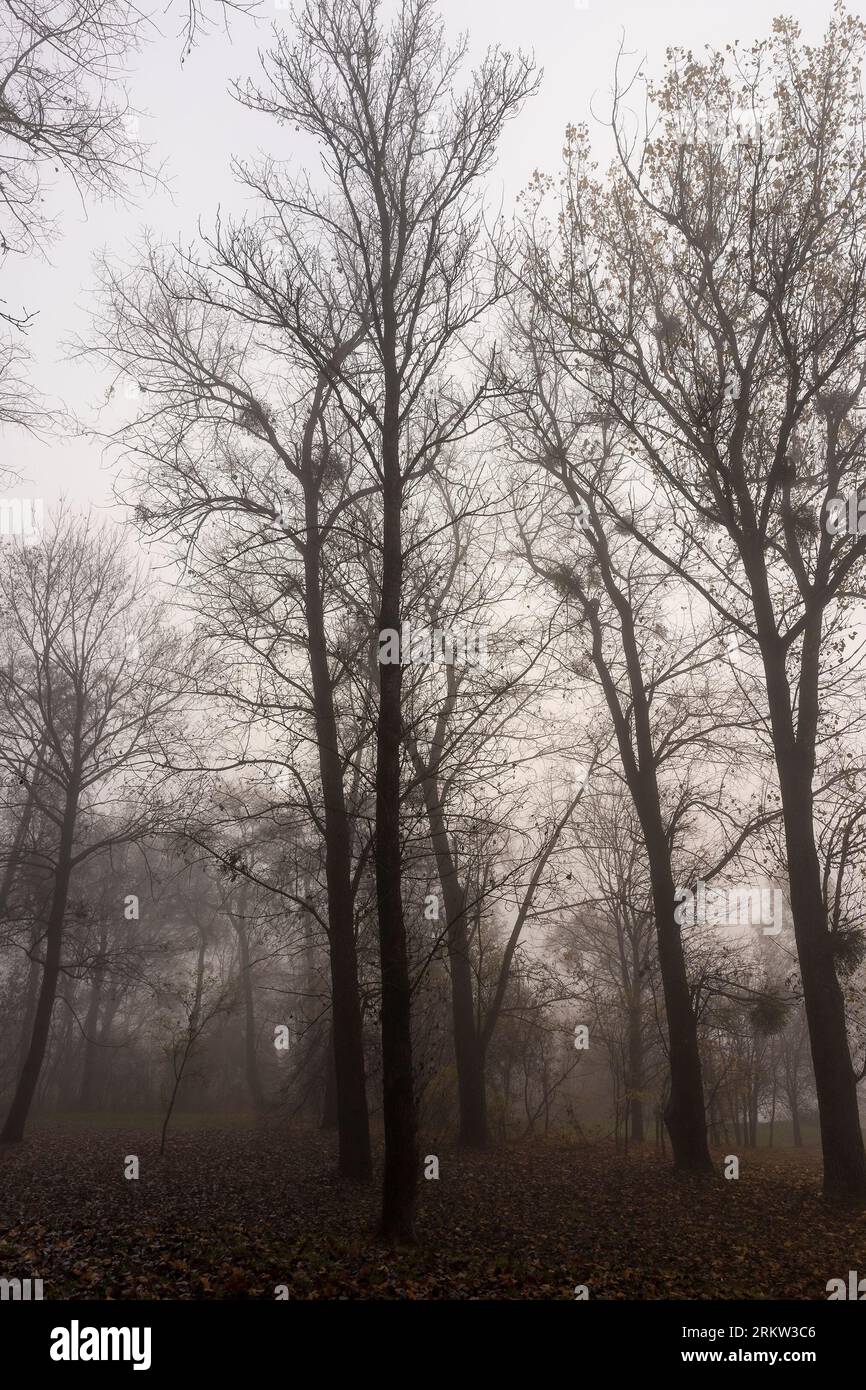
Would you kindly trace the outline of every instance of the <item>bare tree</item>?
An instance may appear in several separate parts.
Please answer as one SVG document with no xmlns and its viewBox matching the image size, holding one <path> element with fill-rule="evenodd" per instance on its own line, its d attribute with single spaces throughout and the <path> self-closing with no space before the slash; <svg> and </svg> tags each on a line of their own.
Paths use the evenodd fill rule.
<svg viewBox="0 0 866 1390">
<path fill-rule="evenodd" d="M 242 324 L 256 324 L 257 348 L 273 352 L 299 374 L 314 403 L 308 427 L 313 441 L 325 396 L 341 411 L 379 506 L 377 631 L 400 631 L 403 564 L 401 512 L 411 486 L 450 442 L 466 435 L 489 379 L 488 363 L 478 383 L 465 390 L 454 372 L 457 354 L 499 289 L 484 277 L 478 181 L 492 165 L 500 130 L 534 86 L 530 61 L 492 52 L 461 95 L 455 85 L 466 43 L 448 51 L 432 0 L 405 3 L 388 30 L 381 24 L 376 0 L 338 0 L 337 4 L 311 3 L 298 14 L 296 37 L 279 36 L 265 63 L 265 87 L 248 84 L 237 94 L 245 104 L 311 134 L 320 148 L 326 185 L 320 192 L 307 177 L 292 179 L 274 164 L 239 171 L 263 205 L 255 223 L 220 224 L 211 240 L 210 270 L 190 268 L 196 298 L 214 303 Z M 381 664 L 377 734 L 375 843 L 382 981 L 383 1076 L 386 1161 L 382 1229 L 387 1238 L 412 1238 L 417 1172 L 406 935 L 401 902 L 401 664 Z M 247 420 L 258 441 L 272 442 L 274 431 L 261 398 L 246 401 Z M 336 765 L 329 780 L 328 802 L 337 802 Z M 337 838 L 328 846 L 336 864 Z"/>
<path fill-rule="evenodd" d="M 125 62 L 141 44 L 144 14 L 116 0 L 6 0 L 0 12 L 0 259 L 7 288 L 0 298 L 0 320 L 5 330 L 0 343 L 0 420 L 32 428 L 44 413 L 24 370 L 27 358 L 20 339 L 34 320 L 32 312 L 9 303 L 9 257 L 44 253 L 56 234 L 57 220 L 49 213 L 48 187 L 56 173 L 70 178 L 78 196 L 114 196 L 125 190 L 131 177 L 150 178 L 145 147 L 136 139 L 134 113 L 130 110 L 123 80 Z"/>
<path fill-rule="evenodd" d="M 736 630 L 772 745 L 782 803 L 791 898 L 821 1118 L 825 1192 L 830 1198 L 866 1198 L 866 1165 L 843 1002 L 824 902 L 813 820 L 816 746 L 835 734 L 830 689 L 838 683 L 837 650 L 846 606 L 857 594 L 865 537 L 840 534 L 840 500 L 862 466 L 864 431 L 855 414 L 863 387 L 864 304 L 863 99 L 848 78 L 864 47 L 864 28 L 840 11 L 818 49 L 803 48 L 794 22 L 778 21 L 772 37 L 733 69 L 714 51 L 701 64 L 674 50 L 664 82 L 647 94 L 658 118 L 636 142 L 625 134 L 625 90 L 619 78 L 612 122 L 619 159 L 607 188 L 587 173 L 585 138 L 570 131 L 564 184 L 563 273 L 548 287 L 570 347 L 570 363 L 592 398 L 622 428 L 668 504 L 673 529 L 660 540 L 633 513 L 619 518 L 647 551 L 690 586 L 721 623 Z"/>
<path fill-rule="evenodd" d="M 24 545 L 10 549 L 0 570 L 0 599 L 4 615 L 4 664 L 0 681 L 1 763 L 19 776 L 42 748 L 42 777 L 33 784 L 33 802 L 57 838 L 46 858 L 51 887 L 33 948 L 42 969 L 28 1050 L 2 1133 L 3 1140 L 20 1141 L 42 1068 L 63 960 L 64 921 L 75 868 L 110 845 L 131 842 L 156 829 L 166 809 L 159 796 L 166 777 L 158 772 L 160 751 L 183 735 L 172 714 L 184 693 L 190 673 L 178 657 L 177 636 L 164 628 L 158 608 L 145 604 L 143 577 L 130 570 L 123 558 L 123 536 L 98 530 L 91 520 L 61 514 L 38 547 Z"/>
<path fill-rule="evenodd" d="M 570 391 L 569 370 L 560 363 L 555 322 L 543 285 L 536 284 L 530 306 L 515 304 L 513 314 L 514 365 L 504 383 L 514 403 L 502 426 L 513 458 L 538 470 L 545 481 L 519 497 L 515 514 L 529 568 L 558 596 L 559 620 L 574 637 L 570 656 L 576 673 L 594 674 L 614 732 L 626 782 L 641 825 L 650 872 L 660 967 L 670 1041 L 671 1088 L 666 1114 L 676 1166 L 697 1171 L 710 1169 L 697 1031 L 680 931 L 675 916 L 674 838 L 687 801 L 688 770 L 678 770 L 690 743 L 706 749 L 711 729 L 720 727 L 705 688 L 710 639 L 691 613 L 679 632 L 670 617 L 672 583 L 661 566 L 647 564 L 625 528 L 608 520 L 634 507 L 635 488 L 607 416 L 586 410 Z M 545 250 L 529 241 L 526 259 L 541 262 Z"/>
<path fill-rule="evenodd" d="M 381 491 L 381 581 L 378 632 L 400 632 L 403 573 L 401 514 L 407 487 L 449 441 L 465 431 L 481 387 L 465 395 L 446 374 L 454 349 L 491 301 L 480 281 L 478 181 L 491 165 L 502 126 L 533 88 L 530 63 L 492 52 L 462 95 L 455 88 L 466 42 L 448 51 L 432 0 L 408 0 L 387 31 L 380 23 L 376 0 L 311 1 L 299 16 L 297 41 L 280 40 L 267 63 L 268 89 L 245 88 L 243 100 L 308 132 L 319 142 L 331 192 L 320 196 L 307 181 L 288 183 L 271 167 L 247 178 L 269 201 L 285 235 L 284 255 L 297 316 L 292 329 L 300 349 L 327 374 L 360 438 Z M 417 1167 L 406 933 L 401 898 L 400 790 L 402 661 L 381 665 L 377 741 L 375 849 L 382 979 L 383 1090 L 386 1151 L 382 1229 L 387 1238 L 413 1240 Z M 333 306 L 350 306 L 362 340 L 358 352 L 334 366 Z M 250 271 L 276 288 L 273 264 L 262 266 L 254 244 L 249 245 Z M 411 418 L 418 417 L 414 439 L 406 435 Z"/>
</svg>

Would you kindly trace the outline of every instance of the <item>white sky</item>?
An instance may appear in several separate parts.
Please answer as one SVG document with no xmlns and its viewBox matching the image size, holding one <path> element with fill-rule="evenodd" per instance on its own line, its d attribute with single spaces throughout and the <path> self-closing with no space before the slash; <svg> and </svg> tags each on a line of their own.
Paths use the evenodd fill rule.
<svg viewBox="0 0 866 1390">
<path fill-rule="evenodd" d="M 194 234 L 199 215 L 209 224 L 216 207 L 241 210 L 242 202 L 229 171 L 231 155 L 254 156 L 259 147 L 291 159 L 293 133 L 237 106 L 227 91 L 230 78 L 257 74 L 257 48 L 267 46 L 271 22 L 290 24 L 290 14 L 271 0 L 263 0 L 259 23 L 233 19 L 230 43 L 218 29 L 205 37 L 181 67 L 177 19 L 164 19 L 165 38 L 145 48 L 129 76 L 131 104 L 149 115 L 141 124 L 141 137 L 154 145 L 154 162 L 166 161 L 173 192 L 154 195 L 128 208 L 95 205 L 83 210 L 71 188 L 56 188 L 57 207 L 62 209 L 61 237 L 51 249 L 49 263 L 8 261 L 3 270 L 3 296 L 11 307 L 39 311 L 28 339 L 34 355 L 33 371 L 41 390 L 88 418 L 104 398 L 107 383 L 90 367 L 68 360 L 62 344 L 67 334 L 85 333 L 93 254 L 104 247 L 125 261 L 145 224 L 169 240 Z M 646 72 L 660 76 L 666 47 L 677 44 L 698 51 L 706 44 L 749 43 L 768 34 L 773 16 L 781 12 L 798 18 L 808 42 L 820 38 L 831 4 L 805 0 L 729 0 L 726 4 L 624 3 L 619 0 L 534 0 L 530 5 L 483 0 L 442 0 L 441 8 L 450 35 L 468 28 L 473 56 L 492 44 L 533 50 L 545 73 L 541 92 L 506 131 L 499 168 L 489 190 L 508 214 L 515 194 L 535 168 L 557 169 L 566 123 L 593 122 L 591 111 L 604 115 L 619 40 L 638 61 L 646 55 Z M 27 479 L 14 495 L 42 497 L 49 507 L 62 492 L 76 503 L 111 508 L 111 475 L 98 447 L 83 439 L 33 440 L 17 430 L 7 430 L 0 439 L 5 460 Z M 602 131 L 597 133 L 599 154 L 607 150 Z"/>
</svg>

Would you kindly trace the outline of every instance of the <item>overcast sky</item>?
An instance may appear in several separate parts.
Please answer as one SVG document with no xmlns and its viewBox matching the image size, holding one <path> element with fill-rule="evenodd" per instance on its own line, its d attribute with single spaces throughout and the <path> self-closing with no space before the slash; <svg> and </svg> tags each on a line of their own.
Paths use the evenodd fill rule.
<svg viewBox="0 0 866 1390">
<path fill-rule="evenodd" d="M 128 261 L 145 225 L 167 240 L 194 234 L 198 216 L 209 222 L 216 208 L 241 210 L 244 203 L 229 174 L 231 155 L 252 156 L 262 147 L 285 158 L 299 158 L 298 136 L 238 107 L 228 92 L 229 79 L 257 74 L 257 50 L 268 45 L 271 24 L 291 25 L 290 12 L 275 0 L 262 0 L 259 23 L 235 18 L 229 38 L 217 30 L 205 37 L 181 66 L 177 20 L 161 19 L 165 34 L 139 56 L 129 78 L 131 104 L 148 115 L 141 123 L 141 137 L 154 145 L 153 158 L 165 162 L 171 191 L 147 196 L 128 208 L 94 205 L 82 208 L 72 189 L 59 186 L 54 193 L 62 212 L 60 240 L 50 249 L 50 264 L 6 262 L 3 295 L 11 306 L 23 305 L 39 315 L 29 335 L 37 381 L 45 393 L 90 420 L 106 396 L 106 381 L 92 368 L 70 359 L 62 341 L 72 333 L 86 334 L 93 256 L 101 249 Z M 699 51 L 704 44 L 747 43 L 766 36 L 776 13 L 794 14 L 809 41 L 821 35 L 831 6 L 809 0 L 783 5 L 777 0 L 731 0 L 725 4 L 691 3 L 637 4 L 606 0 L 534 0 L 527 4 L 489 0 L 443 0 L 441 8 L 450 34 L 468 28 L 474 56 L 493 43 L 533 50 L 544 71 L 542 91 L 507 130 L 490 196 L 507 210 L 534 168 L 555 169 L 566 123 L 588 121 L 601 155 L 608 145 L 592 114 L 603 117 L 619 42 L 639 61 L 645 54 L 648 74 L 660 75 L 667 46 L 680 45 Z M 62 492 L 75 501 L 112 510 L 112 471 L 99 446 L 79 437 L 40 442 L 10 429 L 2 439 L 8 462 L 26 478 L 16 495 L 42 497 L 49 507 Z M 102 411 L 101 423 L 106 427 L 131 405 L 113 405 Z"/>
</svg>

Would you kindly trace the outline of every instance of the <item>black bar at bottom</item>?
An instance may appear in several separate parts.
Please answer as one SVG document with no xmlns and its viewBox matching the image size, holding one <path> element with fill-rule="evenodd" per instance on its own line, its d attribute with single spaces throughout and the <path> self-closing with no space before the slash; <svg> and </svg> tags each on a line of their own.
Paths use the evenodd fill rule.
<svg viewBox="0 0 866 1390">
<path fill-rule="evenodd" d="M 866 1330 L 866 1310 L 839 1307 L 836 1302 L 524 1302 L 506 1300 L 466 1306 L 462 1303 L 308 1302 L 0 1302 L 4 1363 L 58 1380 L 99 1378 L 103 1374 L 160 1377 L 252 1374 L 257 1378 L 279 1371 L 308 1379 L 318 1367 L 332 1379 L 342 1366 L 353 1379 L 367 1372 L 390 1380 L 429 1382 L 441 1363 L 442 1374 L 453 1377 L 456 1364 L 478 1364 L 490 1378 L 504 1373 L 512 1383 L 521 1361 L 538 1372 L 553 1356 L 573 1363 L 574 1376 L 629 1370 L 666 1373 L 676 1368 L 691 1374 L 713 1366 L 831 1372 L 858 1360 Z M 408 1339 L 405 1358 L 393 1360 L 403 1337 Z"/>
</svg>

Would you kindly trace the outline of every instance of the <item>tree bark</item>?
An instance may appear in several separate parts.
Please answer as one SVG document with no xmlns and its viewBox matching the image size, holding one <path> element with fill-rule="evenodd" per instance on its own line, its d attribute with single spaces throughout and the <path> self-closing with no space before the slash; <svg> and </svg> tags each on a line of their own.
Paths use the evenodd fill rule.
<svg viewBox="0 0 866 1390">
<path fill-rule="evenodd" d="M 641 958 L 640 941 L 633 932 L 631 942 L 630 980 L 624 981 L 628 992 L 628 1047 L 629 1073 L 627 1087 L 629 1102 L 629 1116 L 632 1142 L 642 1143 L 644 1139 L 643 1071 L 644 1067 L 643 1026 L 643 993 L 641 983 Z"/>
<path fill-rule="evenodd" d="M 414 1242 L 414 1219 L 417 1194 L 418 1168 L 411 1028 L 411 991 L 401 893 L 400 762 L 402 731 L 402 660 L 405 654 L 400 647 L 400 661 L 380 663 L 376 766 L 375 858 L 382 991 L 381 1004 L 382 1073 L 385 1152 L 381 1233 L 387 1241 Z M 393 304 L 385 304 L 386 342 L 386 383 L 382 441 L 383 558 L 379 630 L 400 633 L 402 578 L 401 498 L 402 490 L 399 455 L 398 382 L 395 369 L 396 347 Z"/>
<path fill-rule="evenodd" d="M 78 1100 L 78 1109 L 85 1111 L 93 1108 L 93 1094 L 99 1045 L 97 1033 L 105 972 L 103 956 L 107 945 L 107 930 L 104 926 L 100 932 L 99 951 L 101 956 L 94 969 L 89 1002 L 84 1024 L 84 1054 Z"/>
<path fill-rule="evenodd" d="M 860 1203 L 866 1201 L 866 1155 L 860 1123 L 855 1076 L 848 1041 L 844 999 L 836 972 L 826 913 L 813 822 L 814 741 L 817 724 L 817 667 L 821 614 L 810 619 L 804 636 L 803 675 L 800 684 L 800 709 L 796 731 L 782 643 L 776 635 L 765 581 L 756 604 L 783 814 L 792 911 L 818 1102 L 824 1170 L 824 1194 L 829 1200 Z"/>
<path fill-rule="evenodd" d="M 167 1132 L 188 1060 L 198 1035 L 202 1004 L 204 984 L 204 972 L 207 944 L 205 936 L 201 933 L 198 948 L 196 971 L 196 981 L 193 1006 L 189 1017 L 186 1036 L 179 1062 L 176 1052 L 172 1060 L 173 1072 L 173 1083 L 161 1130 L 159 1156 L 164 1157 Z"/>
<path fill-rule="evenodd" d="M 335 1061 L 333 1039 L 333 1027 L 329 1028 L 326 1050 L 326 1062 L 325 1085 L 320 1128 L 325 1131 L 336 1129 L 338 1124 Z"/>
<path fill-rule="evenodd" d="M 670 1136 L 675 1168 L 688 1171 L 712 1171 L 712 1164 L 708 1147 L 697 1026 L 689 988 L 679 928 L 675 918 L 676 896 L 667 843 L 658 806 L 657 795 L 651 805 L 638 808 L 645 835 L 650 866 L 658 952 L 669 1038 L 670 1095 L 664 1110 L 664 1117 Z"/>
<path fill-rule="evenodd" d="M 72 869 L 72 854 L 78 795 L 77 786 L 73 783 L 67 792 L 51 905 L 45 927 L 45 959 L 30 1043 L 0 1138 L 3 1142 L 21 1142 L 44 1061 L 59 977 L 64 920 Z"/>
<path fill-rule="evenodd" d="M 758 1077 L 756 1073 L 749 1095 L 748 1121 L 749 1131 L 749 1143 L 752 1148 L 757 1147 L 758 1122 Z"/>
<path fill-rule="evenodd" d="M 18 824 L 12 847 L 0 883 L 0 921 L 7 915 L 9 900 L 34 812 L 36 788 L 42 772 L 45 750 L 45 742 L 44 737 L 37 751 L 35 767 L 28 786 L 26 799 Z"/>
<path fill-rule="evenodd" d="M 340 1175 L 355 1181 L 369 1181 L 373 1175 L 371 1155 L 351 871 L 351 837 L 344 790 L 331 676 L 328 663 L 322 591 L 319 493 L 313 458 L 313 441 L 319 410 L 313 409 L 308 420 L 303 443 L 305 515 L 305 599 L 316 734 L 324 808 L 325 836 L 325 867 L 328 902 L 328 929 L 332 1006 L 332 1024 Z"/>
<path fill-rule="evenodd" d="M 650 867 L 652 904 L 669 1039 L 670 1093 L 664 1112 L 676 1169 L 697 1172 L 712 1172 L 707 1136 L 697 1024 L 689 987 L 680 929 L 675 917 L 676 899 L 670 852 L 661 805 L 649 699 L 643 673 L 634 610 L 618 584 L 602 532 L 597 543 L 602 579 L 618 616 L 631 698 L 631 719 L 626 718 L 615 682 L 603 655 L 604 639 L 597 601 L 582 593 L 581 602 L 592 631 L 592 657 L 610 713 L 627 783 L 639 820 Z"/>
<path fill-rule="evenodd" d="M 437 777 L 432 772 L 423 778 L 422 785 L 430 832 L 446 914 L 447 928 L 446 939 L 450 974 L 454 1048 L 457 1073 L 460 1124 L 459 1139 L 463 1147 L 482 1149 L 489 1143 L 487 1120 L 484 1052 L 476 1025 L 472 971 L 467 926 L 467 910 L 465 890 L 457 871 L 443 812 Z"/>
<path fill-rule="evenodd" d="M 628 1084 L 631 1136 L 633 1142 L 641 1144 L 644 1140 L 644 1113 L 642 1096 L 643 1080 L 643 1042 L 642 1015 L 639 986 L 635 985 L 634 990 L 637 995 L 637 1001 L 630 1004 L 628 1017 L 629 1035 L 629 1079 Z"/>
<path fill-rule="evenodd" d="M 28 963 L 27 980 L 24 996 L 24 1010 L 18 1043 L 17 1064 L 18 1075 L 22 1071 L 32 1037 L 33 1026 L 39 993 L 41 968 L 37 959 L 37 952 L 41 936 L 42 923 L 37 917 L 32 923 L 30 935 L 30 954 Z"/>
<path fill-rule="evenodd" d="M 799 1109 L 799 1103 L 796 1093 L 790 1096 L 789 1103 L 791 1112 L 793 1145 L 798 1148 L 803 1146 L 803 1140 Z"/>
<path fill-rule="evenodd" d="M 258 1063 L 256 1040 L 256 1030 L 255 1009 L 246 919 L 242 911 L 231 917 L 237 938 L 239 951 L 239 965 L 244 1015 L 244 1054 L 245 1076 L 251 1099 L 256 1110 L 264 1110 L 265 1103 Z"/>
</svg>

